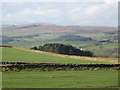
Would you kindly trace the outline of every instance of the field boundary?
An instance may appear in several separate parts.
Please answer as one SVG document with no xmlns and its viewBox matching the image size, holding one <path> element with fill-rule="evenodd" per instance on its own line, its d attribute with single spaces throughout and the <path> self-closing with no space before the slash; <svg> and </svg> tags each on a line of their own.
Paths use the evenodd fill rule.
<svg viewBox="0 0 120 90">
<path fill-rule="evenodd" d="M 38 69 L 36 70 L 40 71 L 52 71 L 56 70 L 54 71 L 65 70 L 120 70 L 120 64 L 67 64 L 53 63 L 33 63 L 19 62 L 0 62 L 1 65 L 2 63 L 2 71 L 17 71 L 15 70 L 19 71 L 24 70 L 29 71 L 30 69 L 30 71 Z"/>
</svg>

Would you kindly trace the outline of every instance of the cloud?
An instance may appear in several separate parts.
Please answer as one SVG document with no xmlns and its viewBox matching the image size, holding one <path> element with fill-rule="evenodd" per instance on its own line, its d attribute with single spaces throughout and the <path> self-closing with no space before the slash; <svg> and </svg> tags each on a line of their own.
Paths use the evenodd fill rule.
<svg viewBox="0 0 120 90">
<path fill-rule="evenodd" d="M 108 0 L 104 0 L 104 2 L 97 2 L 89 3 L 91 2 L 85 3 L 63 3 L 65 2 L 59 3 L 48 3 L 50 2 L 44 3 L 11 3 L 11 5 L 7 3 L 4 4 L 3 22 L 4 23 L 14 24 L 35 23 L 47 23 L 60 24 L 65 25 L 69 24 L 84 25 L 117 25 L 117 11 L 118 7 L 116 4 L 116 2 L 114 2 L 111 0 L 110 1 L 112 2 L 108 2 Z M 9 5 L 6 7 L 4 6 Z M 16 9 L 13 9 L 14 8 Z"/>
<path fill-rule="evenodd" d="M 71 20 L 75 22 L 73 23 L 78 23 L 83 25 L 83 24 L 87 25 L 85 24 L 92 25 L 94 24 L 99 25 L 111 25 L 112 22 L 112 25 L 116 25 L 117 26 L 118 9 L 117 4 L 116 6 L 109 4 L 105 2 L 106 3 L 95 4 L 97 3 L 90 5 L 86 6 L 88 7 L 82 8 L 80 7 L 72 9 L 69 13 L 70 17 L 73 17 L 70 19 L 73 19 Z"/>
<path fill-rule="evenodd" d="M 104 0 L 105 3 L 109 5 L 117 5 L 119 1 L 120 0 Z"/>
<path fill-rule="evenodd" d="M 6 15 L 3 19 L 4 22 L 16 23 L 20 23 L 27 22 L 25 23 L 34 22 L 50 22 L 50 20 L 53 20 L 59 18 L 59 17 L 61 13 L 62 12 L 58 9 L 54 8 L 38 8 L 34 10 L 27 8 L 26 8 L 22 10 L 14 13 L 10 13 Z"/>
<path fill-rule="evenodd" d="M 30 9 L 27 9 L 27 8 L 23 10 L 18 12 L 12 13 L 7 14 L 3 19 L 3 21 L 8 22 L 12 22 L 10 23 L 14 22 L 12 23 L 17 22 L 23 22 L 28 20 L 28 17 L 31 17 L 33 14 Z"/>
<path fill-rule="evenodd" d="M 17 0 L 19 1 L 13 0 L 0 0 L 3 2 L 36 2 L 34 1 L 39 2 L 107 2 L 111 3 L 114 2 L 118 2 L 120 0 Z"/>
</svg>

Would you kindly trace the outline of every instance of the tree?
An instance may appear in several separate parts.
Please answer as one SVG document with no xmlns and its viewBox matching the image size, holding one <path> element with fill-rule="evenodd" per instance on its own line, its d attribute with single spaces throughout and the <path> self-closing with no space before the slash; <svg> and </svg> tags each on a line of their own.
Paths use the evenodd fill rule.
<svg viewBox="0 0 120 90">
<path fill-rule="evenodd" d="M 92 57 L 93 55 L 93 53 L 89 51 L 85 51 L 78 49 L 77 48 L 72 46 L 73 45 L 67 45 L 56 43 L 52 43 L 54 44 L 46 44 L 42 46 L 36 47 L 38 46 L 36 46 L 32 48 L 31 49 L 43 51 L 52 52 L 60 54 L 70 55 L 83 56 L 87 56 Z"/>
</svg>

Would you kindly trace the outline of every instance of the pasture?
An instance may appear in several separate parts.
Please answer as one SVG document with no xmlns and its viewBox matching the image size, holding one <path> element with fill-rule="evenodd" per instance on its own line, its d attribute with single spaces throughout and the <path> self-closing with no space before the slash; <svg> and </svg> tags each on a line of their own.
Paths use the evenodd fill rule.
<svg viewBox="0 0 120 90">
<path fill-rule="evenodd" d="M 13 48 L 2 48 L 2 55 L 3 53 L 2 57 L 2 61 L 7 62 L 23 62 L 38 63 L 66 63 L 81 64 L 88 64 L 92 63 L 90 64 L 94 63 L 96 64 L 100 63 L 104 63 L 107 64 L 108 62 L 93 61 L 81 59 L 77 59 L 65 57 L 58 56 L 54 56 L 51 54 L 52 55 L 45 53 L 39 53 L 27 51 Z"/>
<path fill-rule="evenodd" d="M 104 70 L 100 71 L 90 71 L 84 70 L 86 71 L 53 71 L 37 72 L 32 72 L 34 71 L 28 72 L 3 72 L 3 78 L 2 76 L 3 82 L 3 88 L 103 88 L 101 87 L 105 88 L 118 87 L 118 71 L 106 70 L 105 72 Z"/>
<path fill-rule="evenodd" d="M 118 48 L 118 43 L 105 43 L 101 45 L 96 45 L 97 42 L 95 41 L 86 41 L 88 42 L 80 41 L 60 41 L 56 42 L 52 41 L 53 42 L 49 41 L 38 41 L 40 42 L 36 41 L 32 41 L 28 40 L 30 41 L 15 42 L 17 41 L 10 42 L 6 45 L 18 46 L 19 47 L 30 48 L 34 46 L 44 45 L 46 43 L 59 43 L 68 45 L 72 45 L 79 48 L 80 47 L 84 47 L 83 50 L 87 50 L 92 51 L 95 55 L 99 57 L 100 56 L 107 56 L 116 57 L 118 55 L 116 50 L 116 52 L 115 53 L 115 48 Z"/>
<path fill-rule="evenodd" d="M 16 71 L 18 69 L 14 68 L 15 69 L 16 69 L 15 71 L 3 71 L 2 74 L 2 87 L 5 88 L 113 88 L 118 87 L 118 71 L 116 70 L 107 69 L 99 70 L 89 70 L 91 69 L 85 70 L 76 70 L 78 71 L 73 70 L 69 70 L 63 71 L 65 70 L 57 71 L 53 70 L 49 71 L 44 71 L 36 69 L 27 69 L 19 71 Z M 97 64 L 101 63 L 108 64 L 108 62 L 93 61 L 87 60 L 83 60 L 88 57 L 83 57 L 83 59 L 79 59 L 64 57 L 58 56 L 51 54 L 45 53 L 38 53 L 20 49 L 12 48 L 2 48 L 2 61 L 5 62 L 19 62 L 38 63 L 63 63 L 82 64 Z"/>
</svg>

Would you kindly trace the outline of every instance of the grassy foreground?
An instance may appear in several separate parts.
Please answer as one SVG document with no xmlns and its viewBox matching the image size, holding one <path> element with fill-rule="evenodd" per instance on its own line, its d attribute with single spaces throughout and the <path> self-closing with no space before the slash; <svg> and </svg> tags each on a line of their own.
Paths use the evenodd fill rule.
<svg viewBox="0 0 120 90">
<path fill-rule="evenodd" d="M 39 53 L 27 51 L 17 49 L 13 48 L 3 48 L 2 51 L 2 60 L 8 62 L 27 62 L 42 63 L 69 63 L 80 64 L 84 64 L 97 63 L 95 64 L 100 63 L 108 63 L 106 62 L 94 61 L 84 60 L 71 58 L 56 56 L 50 55 L 43 53 Z"/>
<path fill-rule="evenodd" d="M 104 87 L 108 88 L 110 87 L 114 87 L 118 86 L 118 71 L 112 71 L 108 70 L 104 71 L 90 71 L 84 70 L 86 71 L 57 71 L 41 72 L 9 72 L 3 72 L 3 88 L 92 88 L 99 87 L 97 88 Z"/>
</svg>

